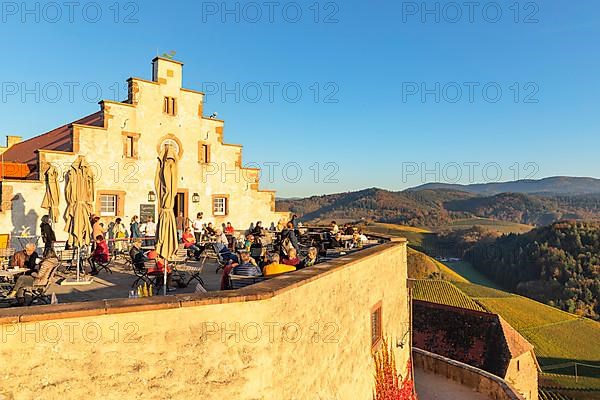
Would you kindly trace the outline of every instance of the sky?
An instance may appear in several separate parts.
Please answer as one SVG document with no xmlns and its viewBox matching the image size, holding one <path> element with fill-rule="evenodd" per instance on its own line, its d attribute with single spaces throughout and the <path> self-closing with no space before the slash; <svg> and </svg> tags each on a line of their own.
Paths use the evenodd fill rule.
<svg viewBox="0 0 600 400">
<path fill-rule="evenodd" d="M 600 89 L 600 2 L 595 0 L 497 1 L 260 1 L 173 1 L 168 2 L 148 1 L 0 2 L 0 25 L 3 53 L 0 64 L 0 133 L 31 137 L 98 110 L 100 99 L 122 100 L 127 97 L 125 80 L 131 76 L 150 79 L 150 62 L 155 56 L 174 51 L 176 59 L 184 62 L 184 87 L 206 92 L 205 111 L 225 120 L 225 142 L 244 144 L 244 164 L 262 167 L 261 187 L 277 190 L 280 197 L 300 197 L 378 187 L 399 190 L 429 182 L 476 183 L 563 175 L 600 177 L 600 110 L 598 96 Z"/>
</svg>

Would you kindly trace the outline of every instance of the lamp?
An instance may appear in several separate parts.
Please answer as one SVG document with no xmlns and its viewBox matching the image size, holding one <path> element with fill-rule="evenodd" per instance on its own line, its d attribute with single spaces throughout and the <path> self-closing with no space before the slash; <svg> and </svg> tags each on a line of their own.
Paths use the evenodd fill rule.
<svg viewBox="0 0 600 400">
<path fill-rule="evenodd" d="M 156 199 L 156 195 L 154 191 L 150 191 L 148 194 L 148 202 L 152 202 L 151 203 L 155 201 Z"/>
<path fill-rule="evenodd" d="M 200 197 L 198 193 L 193 193 L 192 198 L 192 202 L 195 203 L 199 203 L 200 201 Z"/>
</svg>

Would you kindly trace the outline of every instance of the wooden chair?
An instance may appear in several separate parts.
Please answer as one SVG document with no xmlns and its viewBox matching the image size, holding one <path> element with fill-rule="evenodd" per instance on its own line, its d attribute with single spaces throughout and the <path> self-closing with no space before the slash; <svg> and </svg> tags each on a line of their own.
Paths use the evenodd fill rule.
<svg viewBox="0 0 600 400">
<path fill-rule="evenodd" d="M 59 264 L 59 270 L 62 272 L 69 272 L 73 267 L 76 262 L 76 254 L 75 250 L 63 250 L 58 253 L 60 263 Z"/>
<path fill-rule="evenodd" d="M 51 299 L 47 292 L 50 285 L 54 283 L 54 277 L 60 266 L 59 262 L 52 270 L 49 275 L 47 282 L 43 285 L 34 285 L 33 287 L 27 288 L 24 291 L 26 299 L 28 293 L 31 298 L 27 303 L 27 305 L 31 305 L 35 302 L 41 302 L 44 304 L 51 304 Z"/>
<path fill-rule="evenodd" d="M 15 252 L 15 248 L 1 248 L 0 251 L 0 268 L 4 269 L 5 268 L 9 265 L 11 257 L 13 256 Z"/>
</svg>

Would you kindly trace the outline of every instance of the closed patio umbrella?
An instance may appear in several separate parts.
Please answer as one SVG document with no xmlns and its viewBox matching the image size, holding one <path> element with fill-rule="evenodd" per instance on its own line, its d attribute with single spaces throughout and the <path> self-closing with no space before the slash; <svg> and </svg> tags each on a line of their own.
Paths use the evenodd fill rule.
<svg viewBox="0 0 600 400">
<path fill-rule="evenodd" d="M 178 241 L 175 216 L 173 210 L 177 193 L 178 163 L 177 155 L 174 147 L 170 145 L 166 145 L 162 150 L 158 160 L 158 164 L 155 177 L 155 188 L 157 195 L 159 209 L 157 225 L 157 233 L 156 252 L 165 260 L 163 289 L 165 295 L 167 290 L 167 273 L 168 261 L 176 252 L 178 245 Z"/>
<path fill-rule="evenodd" d="M 67 174 L 67 181 L 65 191 L 65 198 L 67 202 L 66 225 L 66 230 L 69 234 L 68 240 L 68 244 L 78 249 L 77 283 L 79 280 L 79 265 L 80 251 L 82 246 L 89 245 L 92 232 L 92 228 L 90 218 L 94 200 L 94 174 L 84 156 L 79 156 L 76 161 L 72 164 Z"/>
<path fill-rule="evenodd" d="M 46 190 L 41 207 L 47 209 L 53 223 L 57 223 L 59 216 L 59 195 L 58 172 L 55 166 L 51 165 L 46 169 L 45 175 Z"/>
</svg>

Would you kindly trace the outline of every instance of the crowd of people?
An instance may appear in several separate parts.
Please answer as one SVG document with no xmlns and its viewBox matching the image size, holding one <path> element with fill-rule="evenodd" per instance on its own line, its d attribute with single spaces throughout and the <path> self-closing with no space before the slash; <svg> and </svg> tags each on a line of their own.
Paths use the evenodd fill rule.
<svg viewBox="0 0 600 400">
<path fill-rule="evenodd" d="M 302 247 L 299 240 L 301 233 L 306 231 L 301 224 L 295 222 L 296 215 L 285 224 L 281 221 L 266 228 L 259 220 L 243 233 L 237 232 L 230 222 L 215 227 L 212 222 L 204 222 L 202 213 L 198 213 L 194 220 L 187 219 L 182 212 L 176 216 L 176 226 L 179 241 L 187 251 L 188 257 L 198 261 L 209 245 L 219 254 L 223 264 L 223 273 L 221 281 L 221 289 L 229 289 L 229 275 L 249 277 L 268 277 L 286 273 L 313 266 L 318 263 L 320 254 L 326 253 L 326 248 L 345 248 L 360 247 L 368 240 L 360 230 L 346 223 L 341 229 L 335 221 L 331 222 L 328 231 L 324 232 L 325 240 Z M 163 274 L 165 262 L 153 248 L 156 242 L 156 224 L 150 215 L 142 222 L 138 216 L 132 216 L 128 228 L 119 216 L 106 227 L 99 216 L 92 216 L 90 221 L 92 225 L 92 250 L 89 260 L 91 276 L 98 274 L 98 266 L 108 263 L 113 255 L 128 253 L 135 268 L 145 268 L 145 263 L 150 260 L 156 260 L 156 269 L 148 274 Z M 17 280 L 14 290 L 9 294 L 18 298 L 24 293 L 25 288 L 45 282 L 48 278 L 49 269 L 59 261 L 52 247 L 56 238 L 47 216 L 42 219 L 41 231 L 44 244 L 44 259 L 38 256 L 35 244 L 29 244 L 21 251 L 15 253 L 10 265 L 29 270 Z M 167 273 L 168 290 L 174 290 L 171 269 Z"/>
</svg>

